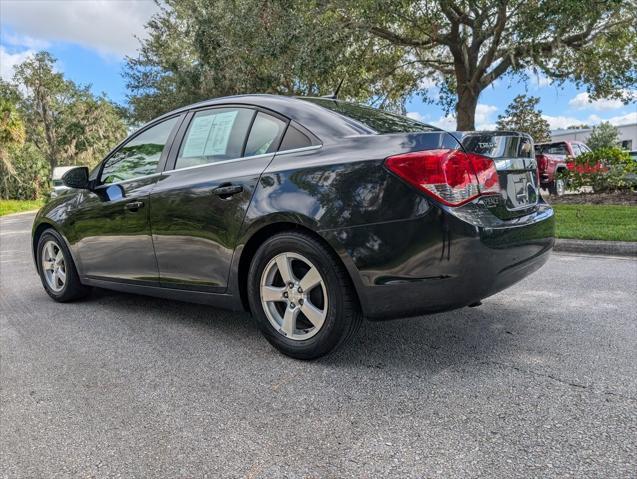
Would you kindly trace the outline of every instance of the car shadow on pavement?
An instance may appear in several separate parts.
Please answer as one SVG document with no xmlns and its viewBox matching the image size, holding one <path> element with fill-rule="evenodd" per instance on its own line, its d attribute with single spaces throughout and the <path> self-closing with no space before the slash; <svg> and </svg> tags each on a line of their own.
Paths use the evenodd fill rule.
<svg viewBox="0 0 637 479">
<path fill-rule="evenodd" d="M 482 361 L 487 362 L 495 361 L 509 350 L 514 350 L 520 337 L 526 343 L 534 333 L 530 325 L 535 321 L 532 316 L 525 317 L 522 311 L 501 310 L 500 306 L 489 308 L 488 300 L 480 308 L 465 308 L 445 313 L 380 322 L 364 321 L 356 335 L 336 352 L 316 362 L 331 368 L 344 368 L 361 367 L 382 369 L 419 370 L 437 370 L 468 362 Z M 190 334 L 196 333 L 201 340 L 230 341 L 240 349 L 237 354 L 282 357 L 260 334 L 252 317 L 246 313 L 226 311 L 209 306 L 148 297 L 99 289 L 95 289 L 88 302 L 99 303 L 103 312 L 116 315 L 120 321 L 127 321 L 132 329 L 155 336 L 161 335 L 162 327 L 188 329 Z"/>
</svg>

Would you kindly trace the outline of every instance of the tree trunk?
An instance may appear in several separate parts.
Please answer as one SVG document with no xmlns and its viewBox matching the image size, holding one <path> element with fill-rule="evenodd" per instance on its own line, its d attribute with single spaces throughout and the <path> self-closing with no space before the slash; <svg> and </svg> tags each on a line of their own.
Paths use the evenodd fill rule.
<svg viewBox="0 0 637 479">
<path fill-rule="evenodd" d="M 458 101 L 456 106 L 457 122 L 457 130 L 462 131 L 475 130 L 475 116 L 478 100 L 479 92 L 474 92 L 471 88 L 465 87 L 458 90 Z"/>
</svg>

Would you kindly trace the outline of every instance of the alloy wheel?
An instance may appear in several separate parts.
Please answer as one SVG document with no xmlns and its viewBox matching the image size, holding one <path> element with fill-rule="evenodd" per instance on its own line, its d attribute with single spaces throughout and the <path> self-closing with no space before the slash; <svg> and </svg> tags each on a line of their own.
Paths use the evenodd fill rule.
<svg viewBox="0 0 637 479">
<path fill-rule="evenodd" d="M 43 274 L 49 288 L 57 294 L 63 290 L 66 283 L 66 266 L 63 252 L 58 244 L 54 241 L 50 240 L 45 243 L 42 249 L 41 260 Z"/>
<path fill-rule="evenodd" d="M 328 300 L 325 282 L 319 271 L 309 259 L 297 253 L 285 252 L 277 255 L 269 261 L 262 274 L 260 284 L 260 293 L 261 303 L 268 319 L 274 328 L 282 335 L 293 340 L 306 340 L 317 334 L 321 329 L 327 316 L 328 308 Z"/>
</svg>

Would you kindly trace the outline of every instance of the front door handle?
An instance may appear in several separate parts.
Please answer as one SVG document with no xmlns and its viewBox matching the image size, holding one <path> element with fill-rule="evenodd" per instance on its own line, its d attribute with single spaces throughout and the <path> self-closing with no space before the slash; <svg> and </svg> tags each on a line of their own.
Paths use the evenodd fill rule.
<svg viewBox="0 0 637 479">
<path fill-rule="evenodd" d="M 233 185 L 229 184 L 227 185 L 223 185 L 216 188 L 213 191 L 215 194 L 223 199 L 229 198 L 234 195 L 243 191 L 243 185 Z"/>
<path fill-rule="evenodd" d="M 126 209 L 130 211 L 137 211 L 144 206 L 144 202 L 140 201 L 133 201 L 135 202 L 130 202 L 125 205 Z"/>
</svg>

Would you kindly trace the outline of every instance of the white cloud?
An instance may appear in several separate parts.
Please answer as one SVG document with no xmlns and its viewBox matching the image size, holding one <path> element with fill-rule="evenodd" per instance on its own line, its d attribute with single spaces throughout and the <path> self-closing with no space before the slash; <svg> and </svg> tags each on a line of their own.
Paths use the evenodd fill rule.
<svg viewBox="0 0 637 479">
<path fill-rule="evenodd" d="M 607 121 L 616 126 L 634 123 L 637 123 L 637 111 L 633 111 L 633 112 L 623 115 L 612 117 L 606 120 L 601 121 Z"/>
<path fill-rule="evenodd" d="M 485 104 L 478 104 L 476 108 L 475 119 L 476 130 L 493 130 L 497 127 L 493 121 L 493 116 L 498 110 L 497 106 Z M 456 118 L 455 114 L 442 117 L 435 121 L 429 122 L 433 125 L 446 130 L 456 130 Z"/>
<path fill-rule="evenodd" d="M 490 126 L 492 122 L 492 115 L 498 111 L 498 107 L 493 105 L 483 104 L 478 104 L 476 108 L 475 121 L 477 129 L 489 129 L 484 126 Z"/>
<path fill-rule="evenodd" d="M 592 114 L 585 118 L 578 118 L 571 116 L 558 116 L 542 115 L 549 123 L 551 130 L 561 129 L 565 129 L 569 126 L 574 125 L 585 124 L 591 126 L 597 125 L 602 122 L 609 122 L 616 126 L 634 123 L 637 123 L 637 111 L 626 114 L 607 118 L 603 118 L 597 115 Z"/>
<path fill-rule="evenodd" d="M 3 43 L 14 46 L 26 47 L 28 49 L 32 49 L 36 50 L 45 49 L 51 46 L 49 42 L 26 35 L 21 35 L 10 33 L 2 32 L 1 39 Z"/>
<path fill-rule="evenodd" d="M 418 85 L 418 89 L 421 90 L 428 90 L 437 86 L 437 78 L 434 76 L 427 76 L 420 79 L 419 78 Z"/>
<path fill-rule="evenodd" d="M 406 116 L 420 122 L 424 122 L 425 120 L 425 118 L 421 113 L 417 112 L 409 112 L 405 114 L 407 115 Z"/>
<path fill-rule="evenodd" d="M 549 86 L 553 83 L 553 79 L 552 79 L 545 75 L 542 71 L 538 70 L 539 71 L 533 71 L 533 69 L 527 68 L 526 72 L 530 79 L 532 84 L 536 88 L 540 88 L 544 87 Z"/>
<path fill-rule="evenodd" d="M 568 106 L 579 110 L 590 109 L 588 110 L 601 111 L 612 110 L 621 108 L 625 105 L 621 100 L 613 99 L 603 99 L 591 100 L 589 95 L 586 91 L 578 94 L 569 101 Z"/>
<path fill-rule="evenodd" d="M 449 115 L 436 120 L 429 123 L 435 126 L 444 130 L 456 130 L 456 120 L 455 115 Z"/>
<path fill-rule="evenodd" d="M 61 41 L 74 43 L 94 49 L 103 54 L 115 55 L 119 57 L 134 53 L 138 46 L 138 41 L 135 36 L 144 37 L 144 25 L 151 15 L 157 11 L 157 7 L 152 0 L 130 0 L 124 1 L 90 0 L 81 1 L 67 0 L 52 1 L 48 0 L 2 0 L 2 21 L 19 34 L 18 38 L 27 38 L 32 42 L 50 42 Z M 23 42 L 22 46 L 29 46 Z"/>
<path fill-rule="evenodd" d="M 569 116 L 558 116 L 542 115 L 543 118 L 548 121 L 551 130 L 564 129 L 571 125 L 588 124 L 587 119 L 581 119 Z"/>
<path fill-rule="evenodd" d="M 12 79 L 14 72 L 16 66 L 35 54 L 35 50 L 27 50 L 17 53 L 11 53 L 2 45 L 0 45 L 0 77 L 5 80 L 9 81 Z"/>
</svg>

